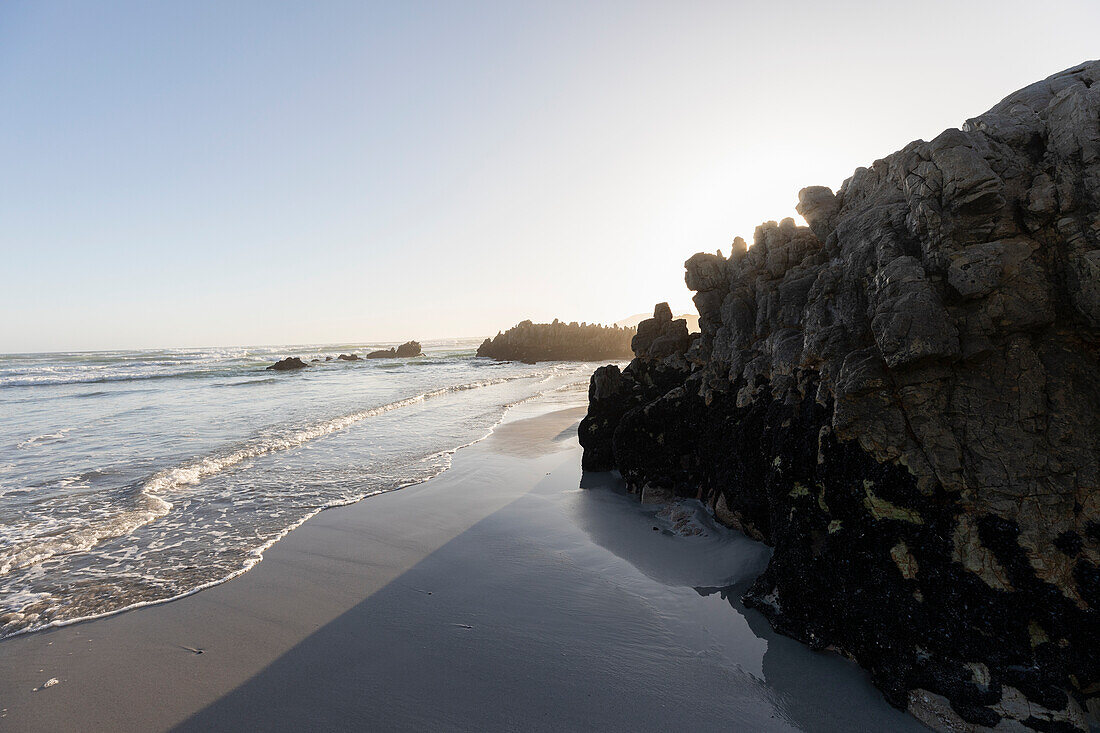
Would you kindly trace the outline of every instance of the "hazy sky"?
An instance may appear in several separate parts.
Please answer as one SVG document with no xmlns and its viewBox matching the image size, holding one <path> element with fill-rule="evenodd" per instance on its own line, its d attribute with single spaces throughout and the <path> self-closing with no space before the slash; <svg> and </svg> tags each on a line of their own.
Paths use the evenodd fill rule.
<svg viewBox="0 0 1100 733">
<path fill-rule="evenodd" d="M 691 2 L 565 2 L 225 2 L 4 1 L 0 7 L 0 351 L 387 340 L 492 334 L 525 318 L 612 322 L 668 299 L 677 312 L 691 308 L 681 263 L 695 251 L 723 248 L 764 221 L 793 215 L 799 187 L 840 184 L 857 167 L 976 115 L 1019 87 L 1100 54 L 1100 2 Z"/>
</svg>

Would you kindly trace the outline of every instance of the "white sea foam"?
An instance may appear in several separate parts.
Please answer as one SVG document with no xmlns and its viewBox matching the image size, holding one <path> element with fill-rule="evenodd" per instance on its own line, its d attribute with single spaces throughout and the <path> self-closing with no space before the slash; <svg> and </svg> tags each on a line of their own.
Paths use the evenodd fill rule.
<svg viewBox="0 0 1100 733">
<path fill-rule="evenodd" d="M 391 411 L 423 402 L 428 399 L 454 392 L 463 391 L 505 382 L 515 378 L 494 379 L 437 389 L 384 405 L 344 415 L 281 435 L 273 435 L 256 440 L 226 454 L 208 456 L 192 463 L 170 469 L 153 476 L 143 487 L 141 492 L 152 497 L 184 485 L 197 484 L 200 480 L 247 460 L 273 452 L 291 449 L 351 426 L 365 419 Z"/>
<path fill-rule="evenodd" d="M 105 518 L 84 518 L 65 520 L 69 523 L 59 528 L 49 523 L 41 523 L 34 528 L 34 534 L 0 551 L 0 577 L 14 570 L 36 565 L 58 555 L 88 550 L 103 540 L 128 534 L 137 528 L 167 513 L 172 505 L 154 496 L 143 495 L 139 498 L 138 507 L 130 510 L 120 511 Z"/>
<path fill-rule="evenodd" d="M 67 433 L 74 429 L 70 427 L 56 432 L 33 436 L 18 443 L 16 447 L 20 449 L 24 449 L 42 442 L 51 442 L 55 440 L 63 439 Z"/>
</svg>

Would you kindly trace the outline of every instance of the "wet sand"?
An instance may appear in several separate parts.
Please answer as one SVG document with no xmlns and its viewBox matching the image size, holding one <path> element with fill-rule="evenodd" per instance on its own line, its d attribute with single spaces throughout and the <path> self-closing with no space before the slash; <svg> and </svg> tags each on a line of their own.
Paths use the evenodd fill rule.
<svg viewBox="0 0 1100 733">
<path fill-rule="evenodd" d="M 739 605 L 740 592 L 766 564 L 768 548 L 711 523 L 692 501 L 671 510 L 640 506 L 610 474 L 581 475 L 575 429 L 584 408 L 564 397 L 521 405 L 488 439 L 458 452 L 451 470 L 426 483 L 318 514 L 266 552 L 263 562 L 241 577 L 180 600 L 0 642 L 0 729 L 16 731 L 279 730 L 572 730 L 917 731 L 925 728 L 884 702 L 856 666 L 834 655 L 818 653 L 772 632 L 762 616 Z"/>
</svg>

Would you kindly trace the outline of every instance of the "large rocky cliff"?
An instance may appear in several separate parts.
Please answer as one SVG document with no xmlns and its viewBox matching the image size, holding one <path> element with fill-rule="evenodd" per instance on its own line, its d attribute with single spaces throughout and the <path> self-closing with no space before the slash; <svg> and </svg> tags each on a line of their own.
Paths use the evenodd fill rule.
<svg viewBox="0 0 1100 733">
<path fill-rule="evenodd" d="M 696 254 L 685 265 L 703 330 L 697 338 L 678 338 L 663 307 L 639 328 L 634 360 L 624 371 L 604 366 L 591 379 L 589 413 L 580 429 L 586 470 L 617 469 L 636 490 L 669 491 L 706 500 L 719 520 L 775 547 L 771 563 L 744 598 L 779 630 L 812 646 L 845 654 L 864 666 L 889 701 L 942 730 L 1083 730 L 1100 712 L 1100 91 L 1100 62 L 1089 62 L 1016 92 L 988 112 L 927 142 L 918 141 L 856 173 L 835 192 L 819 186 L 800 191 L 798 209 L 809 227 L 786 220 L 757 227 L 751 248 L 739 237 L 730 254 Z"/>
</svg>

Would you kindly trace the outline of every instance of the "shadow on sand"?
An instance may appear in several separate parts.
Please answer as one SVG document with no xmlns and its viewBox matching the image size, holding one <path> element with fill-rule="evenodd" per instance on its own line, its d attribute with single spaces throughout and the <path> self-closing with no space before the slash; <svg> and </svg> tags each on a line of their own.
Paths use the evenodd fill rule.
<svg viewBox="0 0 1100 733">
<path fill-rule="evenodd" d="M 837 657 L 818 654 L 773 633 L 761 616 L 740 606 L 740 591 L 752 577 L 739 578 L 740 586 L 703 587 L 689 581 L 716 574 L 703 568 L 723 548 L 740 557 L 717 574 L 755 575 L 768 550 L 739 536 L 683 537 L 654 529 L 653 516 L 616 490 L 612 476 L 586 476 L 582 484 L 599 488 L 565 491 L 549 482 L 490 515 L 339 617 L 313 633 L 257 675 L 176 727 L 178 731 L 243 730 L 589 730 L 630 731 L 681 728 L 692 730 L 924 730 L 911 719 L 886 705 L 857 667 Z M 741 615 L 754 636 L 745 640 L 763 651 L 763 680 L 722 652 L 721 645 L 698 641 L 696 618 L 725 627 Z"/>
</svg>

